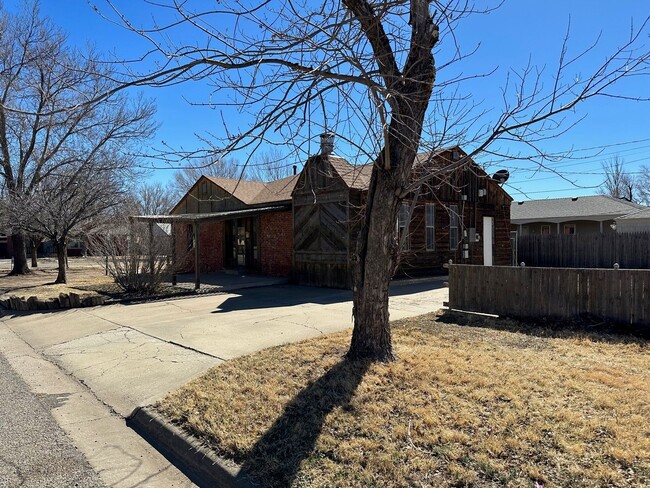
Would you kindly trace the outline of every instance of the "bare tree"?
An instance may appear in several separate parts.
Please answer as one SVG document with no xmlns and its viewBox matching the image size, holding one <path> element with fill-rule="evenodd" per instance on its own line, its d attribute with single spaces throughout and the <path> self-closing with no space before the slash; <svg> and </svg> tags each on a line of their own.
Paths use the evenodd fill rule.
<svg viewBox="0 0 650 488">
<path fill-rule="evenodd" d="M 650 167 L 644 164 L 641 168 L 641 172 L 636 179 L 637 183 L 637 187 L 638 201 L 645 205 L 650 205 Z"/>
<path fill-rule="evenodd" d="M 6 186 L 8 199 L 25 199 L 49 176 L 69 172 L 67 167 L 78 168 L 79 162 L 95 158 L 97 154 L 111 151 L 118 155 L 129 152 L 142 139 L 150 136 L 154 128 L 150 120 L 155 110 L 152 104 L 141 99 L 130 102 L 124 94 L 108 97 L 102 97 L 116 85 L 110 80 L 110 71 L 95 52 L 77 52 L 66 45 L 65 37 L 49 20 L 39 16 L 38 3 L 27 4 L 21 14 L 13 15 L 0 8 L 0 119 L 0 176 Z M 13 227 L 14 267 L 11 273 L 20 274 L 29 272 L 26 261 L 25 236 L 16 222 L 11 222 Z"/>
<path fill-rule="evenodd" d="M 15 194 L 9 202 L 9 213 L 20 230 L 26 233 L 41 235 L 53 241 L 56 247 L 58 262 L 58 274 L 55 283 L 67 283 L 66 269 L 67 245 L 71 237 L 83 235 L 101 223 L 103 215 L 110 209 L 120 204 L 125 193 L 120 168 L 116 168 L 115 160 L 111 157 L 106 159 L 87 161 L 75 168 L 68 166 L 44 178 L 28 193 Z"/>
<path fill-rule="evenodd" d="M 278 148 L 273 148 L 266 151 L 261 151 L 255 154 L 251 162 L 247 167 L 247 173 L 252 180 L 269 181 L 277 180 L 293 175 L 293 162 L 288 158 Z"/>
<path fill-rule="evenodd" d="M 238 178 L 242 175 L 242 171 L 234 160 L 215 157 L 205 157 L 198 160 L 187 163 L 180 169 L 176 170 L 173 181 L 170 186 L 171 194 L 176 204 L 198 180 L 202 175 L 229 178 Z"/>
<path fill-rule="evenodd" d="M 127 65 L 134 78 L 123 87 L 142 85 L 161 86 L 208 79 L 223 96 L 213 97 L 247 112 L 254 121 L 239 133 L 224 123 L 225 138 L 216 149 L 221 156 L 237 150 L 252 151 L 266 143 L 299 146 L 311 133 L 334 132 L 339 140 L 355 145 L 359 156 L 374 162 L 363 221 L 353 259 L 354 330 L 348 358 L 394 359 L 388 315 L 388 289 L 400 256 L 395 224 L 402 199 L 415 192 L 433 175 L 442 177 L 469 163 L 471 157 L 485 151 L 495 152 L 494 143 L 499 140 L 524 144 L 544 155 L 538 143 L 567 129 L 562 118 L 582 102 L 600 95 L 616 96 L 611 87 L 623 77 L 647 73 L 649 53 L 639 42 L 646 36 L 647 20 L 618 48 L 592 66 L 591 76 L 576 77 L 572 69 L 579 62 L 586 62 L 589 50 L 571 55 L 568 32 L 561 47 L 556 68 L 550 73 L 531 64 L 511 73 L 503 88 L 503 110 L 493 123 L 475 126 L 483 114 L 474 112 L 470 99 L 458 91 L 464 75 L 444 75 L 449 66 L 466 58 L 457 43 L 456 26 L 470 15 L 491 10 L 464 0 L 431 1 L 426 0 L 394 1 L 343 0 L 336 2 L 293 0 L 270 2 L 221 1 L 215 9 L 197 10 L 188 2 L 173 1 L 160 8 L 174 19 L 157 21 L 149 28 L 138 29 L 107 0 L 112 18 L 152 43 L 146 58 L 160 66 L 154 71 L 134 73 L 135 65 Z M 469 155 L 444 167 L 430 165 L 428 175 L 411 175 L 417 152 L 469 140 L 473 142 Z M 188 30 L 193 29 L 192 43 L 184 44 Z M 436 66 L 436 56 L 445 60 Z"/>
<path fill-rule="evenodd" d="M 598 190 L 601 194 L 610 196 L 614 198 L 624 199 L 630 202 L 635 202 L 635 188 L 637 185 L 634 177 L 625 170 L 624 165 L 624 161 L 618 156 L 616 156 L 602 165 L 606 178 L 602 187 Z"/>
<path fill-rule="evenodd" d="M 132 202 L 131 209 L 128 215 L 132 215 L 136 214 L 143 215 L 161 215 L 168 214 L 169 212 L 177 202 L 171 185 L 166 185 L 159 182 L 146 182 L 139 185 L 130 192 L 130 198 Z"/>
</svg>

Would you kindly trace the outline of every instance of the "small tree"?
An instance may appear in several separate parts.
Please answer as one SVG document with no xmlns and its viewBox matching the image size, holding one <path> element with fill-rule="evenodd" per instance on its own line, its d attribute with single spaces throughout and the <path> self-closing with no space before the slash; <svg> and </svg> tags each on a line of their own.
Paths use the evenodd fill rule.
<svg viewBox="0 0 650 488">
<path fill-rule="evenodd" d="M 41 235 L 53 241 L 57 252 L 58 268 L 56 283 L 66 283 L 67 245 L 71 237 L 84 234 L 100 224 L 102 215 L 119 204 L 124 193 L 121 176 L 114 168 L 114 163 L 111 159 L 105 165 L 86 163 L 75 169 L 67 168 L 40 180 L 39 184 L 28 193 L 16 193 L 9 203 L 9 214 L 22 232 Z"/>
<path fill-rule="evenodd" d="M 130 203 L 127 215 L 161 215 L 168 214 L 169 212 L 177 202 L 172 191 L 171 185 L 165 185 L 159 182 L 145 182 L 130 191 Z"/>
</svg>

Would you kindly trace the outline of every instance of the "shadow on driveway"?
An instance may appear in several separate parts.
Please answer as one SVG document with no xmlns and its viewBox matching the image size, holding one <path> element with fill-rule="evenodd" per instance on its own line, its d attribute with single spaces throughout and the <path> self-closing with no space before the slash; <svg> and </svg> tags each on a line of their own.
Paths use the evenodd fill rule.
<svg viewBox="0 0 650 488">
<path fill-rule="evenodd" d="M 245 310 L 281 307 L 286 307 L 309 303 L 324 305 L 352 301 L 352 292 L 348 290 L 303 286 L 285 285 L 259 288 L 254 288 L 238 290 L 234 296 L 229 297 L 223 302 L 211 313 L 224 313 Z M 441 278 L 436 280 L 398 281 L 391 282 L 390 296 L 395 297 L 439 289 L 444 287 L 444 282 Z"/>
</svg>

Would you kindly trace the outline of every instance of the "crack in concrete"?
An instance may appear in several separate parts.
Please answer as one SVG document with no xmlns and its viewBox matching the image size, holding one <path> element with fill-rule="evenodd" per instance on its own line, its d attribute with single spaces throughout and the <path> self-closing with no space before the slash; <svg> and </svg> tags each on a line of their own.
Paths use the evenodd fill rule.
<svg viewBox="0 0 650 488">
<path fill-rule="evenodd" d="M 99 319 L 104 320 L 120 327 L 126 328 L 143 335 L 172 345 L 177 346 L 190 351 L 222 361 L 226 361 L 226 359 L 206 352 L 200 350 L 193 347 L 182 344 L 172 340 L 168 340 L 140 330 L 134 327 L 130 326 L 126 324 L 120 324 L 116 322 L 106 318 L 100 317 L 87 311 L 83 311 L 89 315 Z"/>
<path fill-rule="evenodd" d="M 182 307 L 177 304 L 173 302 L 164 302 L 166 306 L 167 305 L 172 306 L 176 308 L 185 313 L 188 313 L 193 314 L 194 312 L 193 310 Z"/>
</svg>

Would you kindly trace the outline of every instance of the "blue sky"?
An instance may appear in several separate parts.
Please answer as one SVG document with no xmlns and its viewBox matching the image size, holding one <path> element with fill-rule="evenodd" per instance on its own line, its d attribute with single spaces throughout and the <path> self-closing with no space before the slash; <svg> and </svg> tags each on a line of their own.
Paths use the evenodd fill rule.
<svg viewBox="0 0 650 488">
<path fill-rule="evenodd" d="M 600 35 L 600 43 L 588 60 L 594 62 L 603 59 L 606 53 L 626 40 L 632 21 L 639 25 L 650 11 L 646 0 L 620 0 L 616 2 L 601 0 L 548 0 L 544 2 L 509 0 L 497 11 L 487 16 L 478 16 L 461 24 L 457 35 L 466 52 L 480 43 L 480 51 L 461 66 L 464 73 L 476 73 L 497 70 L 491 77 L 470 82 L 464 88 L 492 117 L 499 114 L 500 91 L 509 68 L 523 66 L 531 59 L 534 64 L 553 69 L 570 19 L 571 25 L 571 44 L 575 51 L 588 46 Z M 555 167 L 562 176 L 538 169 L 532 164 L 484 157 L 479 161 L 489 165 L 489 171 L 507 167 L 512 175 L 507 189 L 516 200 L 532 198 L 553 198 L 592 194 L 603 180 L 602 163 L 617 155 L 622 158 L 628 171 L 637 172 L 642 164 L 650 165 L 650 104 L 601 98 L 592 100 L 577 108 L 575 117 L 586 116 L 584 120 L 567 134 L 543 143 L 546 151 L 574 150 L 585 159 L 560 161 Z M 160 146 L 162 141 L 176 148 L 190 149 L 202 147 L 198 136 L 207 138 L 220 130 L 220 116 L 217 110 L 189 105 L 188 101 L 206 102 L 210 93 L 205 85 L 195 84 L 143 90 L 146 96 L 155 99 L 158 107 L 157 117 L 160 127 L 154 145 Z M 82 46 L 86 43 L 95 45 L 99 50 L 122 57 L 138 56 L 147 46 L 140 39 L 100 18 L 85 0 L 41 0 L 41 10 L 68 34 L 70 44 Z M 115 1 L 133 19 L 147 21 L 151 15 L 151 7 L 141 0 Z M 650 80 L 647 76 L 628 81 L 619 88 L 623 93 L 650 97 Z M 151 173 L 151 179 L 165 180 L 173 176 L 173 168 Z M 12 10 L 21 2 L 17 0 L 5 0 L 5 7 Z M 93 0 L 99 7 L 105 8 L 101 0 Z M 238 119 L 232 124 L 247 123 Z M 646 49 L 650 41 L 646 36 L 645 41 Z M 585 74 L 577 69 L 576 76 Z"/>
</svg>

